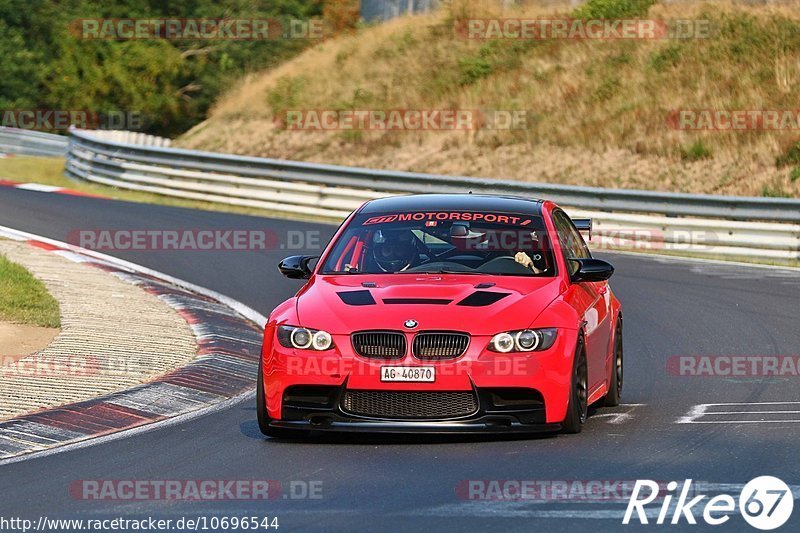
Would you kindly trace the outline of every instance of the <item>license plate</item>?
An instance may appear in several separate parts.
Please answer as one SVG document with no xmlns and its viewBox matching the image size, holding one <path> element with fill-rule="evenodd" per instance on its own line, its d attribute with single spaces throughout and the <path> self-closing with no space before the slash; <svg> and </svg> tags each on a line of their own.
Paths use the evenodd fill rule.
<svg viewBox="0 0 800 533">
<path fill-rule="evenodd" d="M 411 366 L 383 366 L 381 369 L 381 382 L 435 382 L 435 367 Z"/>
</svg>

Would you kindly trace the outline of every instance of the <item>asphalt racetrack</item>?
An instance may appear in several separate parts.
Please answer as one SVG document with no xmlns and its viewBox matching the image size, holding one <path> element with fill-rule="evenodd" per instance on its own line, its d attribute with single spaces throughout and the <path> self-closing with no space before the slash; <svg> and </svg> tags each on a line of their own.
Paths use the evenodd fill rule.
<svg viewBox="0 0 800 533">
<path fill-rule="evenodd" d="M 611 285 L 625 307 L 625 387 L 622 407 L 596 410 L 580 435 L 524 438 L 466 437 L 377 437 L 351 436 L 294 441 L 269 440 L 259 434 L 252 400 L 200 418 L 94 446 L 0 466 L 0 516 L 80 518 L 215 516 L 278 516 L 282 531 L 314 530 L 561 531 L 610 531 L 640 528 L 620 524 L 628 500 L 612 497 L 599 500 L 579 496 L 543 500 L 470 499 L 462 489 L 472 480 L 516 480 L 580 482 L 649 479 L 665 483 L 690 478 L 712 490 L 737 494 L 743 484 L 760 475 L 775 475 L 791 485 L 800 482 L 800 462 L 797 457 L 800 414 L 797 377 L 703 377 L 675 375 L 667 369 L 671 357 L 691 355 L 800 355 L 800 276 L 790 271 L 616 254 L 600 254 L 617 266 Z M 323 246 L 333 232 L 334 226 L 0 188 L 0 225 L 66 241 L 74 229 L 270 229 L 285 246 L 290 231 L 318 237 Z M 163 251 L 105 252 L 228 295 L 266 315 L 301 284 L 281 277 L 275 267 L 282 256 L 319 251 L 312 245 L 309 250 L 229 251 Z M 278 480 L 284 489 L 279 497 L 270 501 L 83 500 L 69 493 L 71 483 L 84 480 L 139 480 Z M 720 530 L 754 531 L 737 513 Z M 684 520 L 679 528 L 649 526 L 653 529 L 706 530 L 707 525 L 689 527 Z M 796 511 L 784 530 L 798 530 L 800 512 Z M 314 499 L 302 494 L 309 485 L 319 491 Z"/>
</svg>

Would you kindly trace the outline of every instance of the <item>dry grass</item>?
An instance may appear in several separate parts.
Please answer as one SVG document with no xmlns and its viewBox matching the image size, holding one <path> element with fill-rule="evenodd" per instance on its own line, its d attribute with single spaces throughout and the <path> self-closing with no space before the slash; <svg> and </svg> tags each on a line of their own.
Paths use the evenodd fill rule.
<svg viewBox="0 0 800 533">
<path fill-rule="evenodd" d="M 710 19 L 716 31 L 712 39 L 637 41 L 481 41 L 460 39 L 453 31 L 454 19 L 468 17 L 561 17 L 572 12 L 567 2 L 528 3 L 515 10 L 500 12 L 498 2 L 486 0 L 451 0 L 449 8 L 435 14 L 398 19 L 325 42 L 272 71 L 248 77 L 218 102 L 210 118 L 182 137 L 183 146 L 243 154 L 398 169 L 564 183 L 726 194 L 800 196 L 800 179 L 789 178 L 793 167 L 775 167 L 775 160 L 800 138 L 800 132 L 692 133 L 670 129 L 665 118 L 671 109 L 795 109 L 800 95 L 800 0 L 767 6 L 742 5 L 733 1 L 679 2 L 651 7 L 650 18 Z M 330 132 L 284 131 L 275 125 L 276 114 L 285 109 L 520 109 L 531 110 L 535 119 L 522 131 L 439 132 Z"/>
</svg>

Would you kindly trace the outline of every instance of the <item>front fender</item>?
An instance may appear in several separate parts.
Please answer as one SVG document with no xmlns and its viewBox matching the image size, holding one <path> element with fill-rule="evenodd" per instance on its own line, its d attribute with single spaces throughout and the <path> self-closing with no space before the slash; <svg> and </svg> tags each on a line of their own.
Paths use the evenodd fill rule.
<svg viewBox="0 0 800 533">
<path fill-rule="evenodd" d="M 568 330 L 577 330 L 581 329 L 582 318 L 572 306 L 571 306 L 560 297 L 553 301 L 550 305 L 533 320 L 529 326 L 532 329 L 553 327 Z"/>
</svg>

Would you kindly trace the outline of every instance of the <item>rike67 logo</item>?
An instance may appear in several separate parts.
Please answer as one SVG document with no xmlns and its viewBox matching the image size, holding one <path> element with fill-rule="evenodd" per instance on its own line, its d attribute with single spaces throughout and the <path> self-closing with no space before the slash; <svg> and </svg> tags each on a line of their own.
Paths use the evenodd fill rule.
<svg viewBox="0 0 800 533">
<path fill-rule="evenodd" d="M 686 479 L 682 486 L 674 480 L 666 485 L 667 495 L 660 494 L 659 485 L 655 480 L 636 480 L 622 523 L 626 525 L 637 519 L 640 524 L 649 524 L 651 519 L 655 518 L 655 524 L 662 525 L 668 523 L 675 525 L 683 523 L 693 525 L 697 524 L 696 512 L 706 524 L 714 526 L 725 524 L 730 520 L 732 515 L 738 512 L 749 525 L 760 530 L 773 530 L 785 524 L 789 519 L 793 511 L 794 497 L 789 486 L 780 479 L 770 476 L 760 476 L 747 483 L 743 488 L 737 498 L 729 494 L 720 494 L 710 497 L 692 488 L 692 479 Z M 656 501 L 656 506 L 645 507 Z"/>
</svg>

